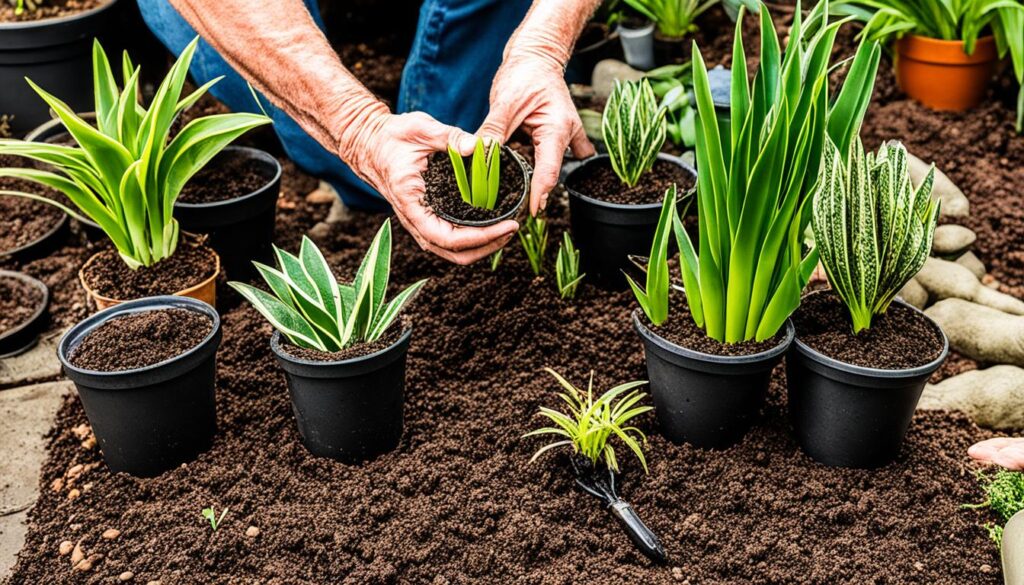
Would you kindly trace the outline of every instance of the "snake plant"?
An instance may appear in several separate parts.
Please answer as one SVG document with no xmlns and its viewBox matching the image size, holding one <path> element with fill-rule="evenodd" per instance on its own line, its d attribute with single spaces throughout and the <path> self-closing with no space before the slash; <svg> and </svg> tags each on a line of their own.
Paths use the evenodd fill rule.
<svg viewBox="0 0 1024 585">
<path fill-rule="evenodd" d="M 450 158 L 459 191 L 463 200 L 474 207 L 491 210 L 496 206 L 501 171 L 500 167 L 501 147 L 497 142 L 493 142 L 487 149 L 482 138 L 478 138 L 471 160 L 471 168 L 468 177 L 463 158 L 453 146 L 449 145 L 447 150 Z"/>
<path fill-rule="evenodd" d="M 633 188 L 639 181 L 640 177 L 651 169 L 666 138 L 666 108 L 660 106 L 650 83 L 646 78 L 635 82 L 616 80 L 602 117 L 602 137 L 610 158 L 612 168 L 624 184 Z"/>
<path fill-rule="evenodd" d="M 688 33 L 695 32 L 697 28 L 694 23 L 697 17 L 719 2 L 719 0 L 625 0 L 626 4 L 656 24 L 660 33 L 666 37 L 679 39 Z"/>
</svg>

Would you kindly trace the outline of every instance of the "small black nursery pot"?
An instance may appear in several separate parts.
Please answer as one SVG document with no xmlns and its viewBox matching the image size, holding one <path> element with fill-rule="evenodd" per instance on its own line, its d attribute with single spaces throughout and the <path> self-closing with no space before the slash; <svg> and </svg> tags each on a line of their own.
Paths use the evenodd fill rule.
<svg viewBox="0 0 1024 585">
<path fill-rule="evenodd" d="M 455 225 L 469 227 L 484 227 L 496 224 L 502 221 L 516 218 L 527 199 L 532 171 L 531 167 L 523 157 L 507 146 L 502 146 L 501 181 L 495 210 L 476 208 L 463 201 L 457 190 L 449 189 L 441 193 L 429 182 L 427 186 L 427 201 L 440 218 Z M 453 175 L 452 181 L 454 185 L 454 176 L 446 153 L 435 153 L 428 164 L 428 177 L 434 174 L 434 166 L 440 164 L 444 170 L 440 172 Z M 518 175 L 514 192 L 508 191 L 509 179 L 511 175 L 521 174 L 521 188 Z"/>
<path fill-rule="evenodd" d="M 209 202 L 186 202 L 179 199 L 174 205 L 174 215 L 182 229 L 191 233 L 209 234 L 208 244 L 218 253 L 229 277 L 243 279 L 256 275 L 252 260 L 268 264 L 272 261 L 272 243 L 275 231 L 275 219 L 276 203 L 279 195 L 282 170 L 277 159 L 264 151 L 248 147 L 228 146 L 210 162 L 206 169 L 214 170 L 220 165 L 241 165 L 264 180 L 262 186 L 240 196 Z"/>
<path fill-rule="evenodd" d="M 569 195 L 571 230 L 575 242 L 580 251 L 582 269 L 588 276 L 588 280 L 610 289 L 624 290 L 628 285 L 622 271 L 633 269 L 628 256 L 645 256 L 649 254 L 662 206 L 661 201 L 637 205 L 614 203 L 601 200 L 574 188 L 574 177 L 586 172 L 589 165 L 610 165 L 608 155 L 598 155 L 586 160 L 569 172 L 564 181 Z M 696 171 L 677 157 L 660 152 L 658 159 L 678 166 L 696 180 Z M 686 198 L 681 191 L 678 197 L 680 210 L 686 205 Z"/>
<path fill-rule="evenodd" d="M 126 472 L 136 476 L 151 477 L 191 460 L 211 447 L 216 428 L 215 393 L 215 356 L 221 340 L 220 319 L 215 309 L 204 302 L 182 296 L 157 296 L 126 302 L 96 313 L 71 328 L 58 343 L 58 355 L 66 375 L 74 382 L 90 423 L 100 445 L 104 459 L 113 472 Z M 103 372 L 75 367 L 69 359 L 77 346 L 92 332 L 112 318 L 164 309 L 181 309 L 201 314 L 212 321 L 211 331 L 199 344 L 174 357 L 150 366 L 122 371 Z"/>
<path fill-rule="evenodd" d="M 394 450 L 398 445 L 403 431 L 404 391 L 407 353 L 412 331 L 409 327 L 394 344 L 376 353 L 338 361 L 315 361 L 294 357 L 283 350 L 280 332 L 275 332 L 271 340 L 271 348 L 281 366 L 285 371 L 293 408 L 304 445 L 313 455 L 332 458 L 345 463 L 359 463 Z"/>
<path fill-rule="evenodd" d="M 679 346 L 660 337 L 644 324 L 639 309 L 633 312 L 633 323 L 643 342 L 650 386 L 656 414 L 662 434 L 676 445 L 685 442 L 704 448 L 725 448 L 738 442 L 751 427 L 764 402 L 773 369 L 782 358 L 794 337 L 794 326 L 787 320 L 785 337 L 777 346 L 759 353 L 740 356 L 723 356 L 707 354 Z"/>
<path fill-rule="evenodd" d="M 50 296 L 48 288 L 44 283 L 30 276 L 19 272 L 4 270 L 0 270 L 0 279 L 10 279 L 17 282 L 15 286 L 24 290 L 26 295 L 30 295 L 30 290 L 35 289 L 38 301 L 29 317 L 5 331 L 0 331 L 0 358 L 11 357 L 22 353 L 35 346 L 40 336 L 44 332 L 49 321 L 48 309 L 50 300 Z"/>
<path fill-rule="evenodd" d="M 813 349 L 797 338 L 790 348 L 787 359 L 788 404 L 795 433 L 802 450 L 815 460 L 829 466 L 861 468 L 876 468 L 887 464 L 896 459 L 926 382 L 948 355 L 948 339 L 937 325 L 918 310 L 896 299 L 894 303 L 911 309 L 935 328 L 942 340 L 942 350 L 938 357 L 926 364 L 910 369 L 890 370 L 858 366 L 831 358 Z"/>
</svg>

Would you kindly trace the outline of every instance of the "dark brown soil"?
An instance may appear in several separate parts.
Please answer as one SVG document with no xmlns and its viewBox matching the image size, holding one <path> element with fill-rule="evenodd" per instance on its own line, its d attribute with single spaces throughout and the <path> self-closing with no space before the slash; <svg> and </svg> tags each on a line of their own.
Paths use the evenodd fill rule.
<svg viewBox="0 0 1024 585">
<path fill-rule="evenodd" d="M 209 203 L 237 198 L 250 194 L 264 186 L 273 178 L 266 173 L 267 167 L 257 160 L 242 156 L 223 155 L 216 158 L 188 181 L 177 200 L 184 203 Z"/>
<path fill-rule="evenodd" d="M 644 175 L 635 187 L 626 187 L 615 173 L 607 159 L 603 159 L 582 167 L 572 175 L 566 186 L 585 196 L 611 203 L 630 205 L 638 205 L 660 203 L 664 198 L 666 190 L 674 183 L 677 188 L 677 193 L 680 197 L 695 184 L 694 176 L 678 165 L 660 159 L 656 161 L 650 172 Z"/>
<path fill-rule="evenodd" d="M 40 304 L 43 300 L 43 295 L 41 291 L 19 279 L 0 276 L 0 335 L 15 328 L 31 318 L 39 308 Z"/>
<path fill-rule="evenodd" d="M 751 355 L 767 351 L 779 345 L 785 338 L 786 331 L 784 326 L 774 337 L 761 341 L 746 341 L 735 343 L 723 343 L 708 337 L 704 330 L 697 326 L 687 305 L 680 295 L 676 295 L 670 299 L 669 318 L 660 326 L 655 326 L 642 314 L 643 323 L 654 333 L 668 341 L 682 347 L 707 354 L 722 356 L 742 356 Z"/>
<path fill-rule="evenodd" d="M 213 253 L 208 247 L 180 243 L 175 253 L 170 257 L 149 267 L 141 267 L 135 270 L 129 268 L 114 249 L 110 248 L 101 252 L 84 273 L 86 284 L 93 290 L 104 297 L 122 300 L 129 300 L 143 297 L 176 293 L 199 284 L 214 274 L 215 270 Z"/>
<path fill-rule="evenodd" d="M 205 315 L 184 309 L 160 309 L 118 317 L 108 321 L 91 332 L 72 350 L 69 360 L 72 365 L 83 369 L 105 372 L 123 371 L 140 368 L 164 362 L 189 350 L 201 343 L 211 333 L 213 325 L 211 319 Z"/>
<path fill-rule="evenodd" d="M 436 211 L 442 212 L 454 218 L 471 221 L 483 221 L 493 219 L 510 211 L 519 203 L 525 184 L 521 166 L 504 150 L 501 157 L 501 174 L 499 192 L 494 209 L 490 210 L 475 207 L 462 200 L 448 154 L 444 152 L 433 153 L 428 160 L 428 167 L 424 175 L 426 186 L 426 203 Z"/>
<path fill-rule="evenodd" d="M 409 325 L 406 322 L 405 326 L 392 325 L 380 339 L 370 343 L 362 343 L 354 345 L 336 352 L 326 352 L 300 347 L 292 344 L 282 337 L 281 349 L 287 354 L 298 359 L 313 361 L 332 362 L 356 358 L 372 354 L 385 349 L 396 343 Z"/>
<path fill-rule="evenodd" d="M 109 0 L 41 0 L 36 10 L 26 10 L 20 15 L 15 15 L 15 6 L 8 2 L 0 2 L 0 22 L 19 22 L 39 20 L 72 15 L 99 7 L 109 2 Z"/>
<path fill-rule="evenodd" d="M 52 231 L 65 215 L 63 211 L 51 205 L 21 197 L 7 196 L 0 195 L 0 253 L 16 249 L 35 241 Z M 27 188 L 33 189 L 28 192 L 38 192 L 39 188 L 32 188 L 31 184 L 14 186 L 10 179 L 0 179 L 0 189 L 7 189 L 23 191 Z"/>
<path fill-rule="evenodd" d="M 936 360 L 942 350 L 944 341 L 935 326 L 918 312 L 894 302 L 885 314 L 872 319 L 871 327 L 854 335 L 848 310 L 837 295 L 829 291 L 806 296 L 793 317 L 799 339 L 814 350 L 839 361 L 865 367 L 896 370 L 913 368 Z"/>
</svg>

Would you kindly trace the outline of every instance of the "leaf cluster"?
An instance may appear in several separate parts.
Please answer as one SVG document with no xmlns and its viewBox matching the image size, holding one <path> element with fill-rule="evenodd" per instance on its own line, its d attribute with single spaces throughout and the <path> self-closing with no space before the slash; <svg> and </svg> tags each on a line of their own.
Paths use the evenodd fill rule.
<svg viewBox="0 0 1024 585">
<path fill-rule="evenodd" d="M 518 232 L 518 236 L 525 252 L 532 270 L 536 276 L 540 276 L 544 270 L 544 260 L 548 243 L 548 230 L 547 221 L 538 216 L 528 216 L 523 226 Z"/>
<path fill-rule="evenodd" d="M 666 132 L 668 139 L 678 146 L 692 147 L 695 143 L 695 133 L 696 111 L 689 94 L 693 86 L 691 61 L 686 63 L 662 66 L 646 73 L 645 77 L 651 81 L 653 91 L 659 102 L 659 106 L 666 109 Z"/>
<path fill-rule="evenodd" d="M 501 145 L 493 141 L 487 149 L 482 138 L 478 138 L 471 160 L 471 169 L 468 177 L 463 157 L 452 145 L 448 145 L 447 151 L 450 158 L 458 187 L 463 200 L 474 207 L 492 210 L 496 205 L 499 188 L 501 170 L 500 166 L 501 152 Z"/>
<path fill-rule="evenodd" d="M 719 0 L 624 0 L 629 6 L 656 24 L 659 31 L 664 36 L 677 39 L 697 30 L 695 23 L 697 17 L 719 2 Z"/>
<path fill-rule="evenodd" d="M 578 286 L 586 274 L 580 274 L 580 251 L 576 249 L 567 230 L 563 235 L 562 241 L 557 252 L 555 267 L 556 284 L 562 299 L 571 299 L 575 297 Z"/>
<path fill-rule="evenodd" d="M 642 175 L 650 171 L 665 140 L 666 134 L 666 108 L 660 106 L 649 81 L 645 78 L 635 82 L 617 80 L 606 105 L 602 119 L 602 138 L 608 152 L 613 170 L 624 184 L 630 187 L 636 186 Z"/>
<path fill-rule="evenodd" d="M 216 532 L 230 508 L 224 508 L 218 518 L 215 508 L 211 506 L 202 510 L 201 513 L 202 517 L 208 521 L 213 531 Z"/>
<path fill-rule="evenodd" d="M 1001 545 L 1002 525 L 1009 521 L 1013 516 L 1024 509 L 1024 473 L 1015 471 L 1000 470 L 991 475 L 979 471 L 977 475 L 987 499 L 979 504 L 970 504 L 963 507 L 975 509 L 982 508 L 990 509 L 998 515 L 1001 521 L 998 525 L 986 525 L 990 535 L 997 545 Z"/>
<path fill-rule="evenodd" d="M 676 210 L 677 198 L 677 190 L 674 184 L 666 191 L 647 264 L 645 287 L 641 287 L 627 272 L 625 276 L 638 302 L 652 324 L 658 327 L 667 320 L 669 309 L 670 276 L 668 262 L 669 240 L 674 231 L 679 239 L 683 227 Z"/>
</svg>

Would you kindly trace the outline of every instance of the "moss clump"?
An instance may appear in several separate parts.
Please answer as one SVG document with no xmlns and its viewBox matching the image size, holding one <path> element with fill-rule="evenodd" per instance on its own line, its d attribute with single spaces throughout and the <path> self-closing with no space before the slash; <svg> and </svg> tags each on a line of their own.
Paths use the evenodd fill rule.
<svg viewBox="0 0 1024 585">
<path fill-rule="evenodd" d="M 1003 526 L 1014 515 L 1024 509 L 1024 473 L 1005 470 L 1001 470 L 992 475 L 981 472 L 977 474 L 987 500 L 979 504 L 967 505 L 966 507 L 975 509 L 986 508 L 996 513 L 1002 519 L 999 524 L 988 523 L 984 526 L 995 543 L 1001 546 Z"/>
</svg>

